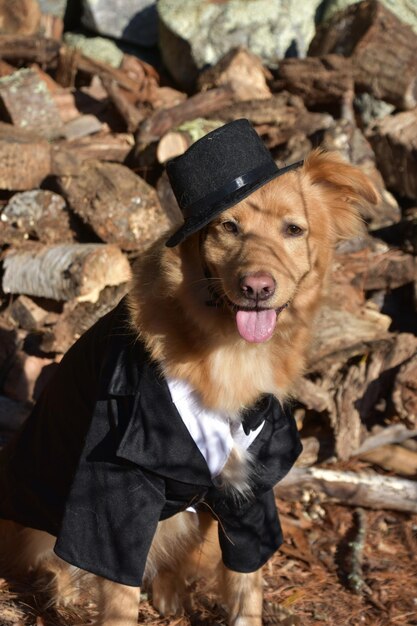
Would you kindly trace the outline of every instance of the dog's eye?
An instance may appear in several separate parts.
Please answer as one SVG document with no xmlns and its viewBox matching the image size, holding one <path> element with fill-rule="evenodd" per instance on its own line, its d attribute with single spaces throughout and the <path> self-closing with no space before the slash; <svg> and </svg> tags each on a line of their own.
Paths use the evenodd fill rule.
<svg viewBox="0 0 417 626">
<path fill-rule="evenodd" d="M 237 234 L 239 233 L 239 229 L 238 224 L 232 221 L 226 221 L 222 223 L 222 225 L 225 231 L 226 231 L 233 234 Z"/>
<path fill-rule="evenodd" d="M 289 224 L 286 228 L 286 233 L 289 235 L 293 236 L 297 236 L 301 235 L 304 231 L 303 228 L 302 228 L 295 224 Z"/>
</svg>

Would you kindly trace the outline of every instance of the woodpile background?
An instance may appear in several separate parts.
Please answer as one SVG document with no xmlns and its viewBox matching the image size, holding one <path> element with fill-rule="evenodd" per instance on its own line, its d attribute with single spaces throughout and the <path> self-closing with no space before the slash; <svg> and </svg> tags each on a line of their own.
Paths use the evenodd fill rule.
<svg viewBox="0 0 417 626">
<path fill-rule="evenodd" d="M 62 42 L 63 20 L 41 14 L 35 0 L 27 0 L 17 22 L 7 1 L 0 6 L 0 85 L 0 236 L 2 268 L 0 302 L 0 438 L 3 443 L 23 421 L 63 354 L 78 337 L 126 293 L 131 263 L 153 240 L 182 220 L 164 173 L 164 164 L 214 127 L 243 116 L 250 119 L 280 166 L 304 158 L 314 146 L 337 151 L 368 174 L 381 192 L 382 202 L 375 213 L 362 215 L 368 228 L 364 237 L 339 245 L 323 310 L 316 326 L 307 373 L 294 391 L 294 408 L 305 448 L 296 469 L 277 487 L 288 541 L 267 572 L 266 624 L 417 624 L 417 590 L 415 579 L 417 537 L 417 34 L 381 4 L 373 0 L 351 5 L 318 28 L 306 58 L 286 58 L 273 70 L 246 48 L 235 48 L 199 74 L 192 88 L 185 94 L 169 76 L 161 62 L 151 65 L 130 54 L 122 53 L 119 68 L 93 58 Z M 71 623 L 72 615 L 23 610 L 7 586 L 1 587 L 0 624 Z M 149 624 L 223 624 L 224 616 L 211 606 L 197 605 L 194 615 L 170 621 L 159 619 L 145 603 L 142 619 Z M 384 566 L 371 567 L 382 540 L 386 569 L 392 576 L 381 576 Z M 340 541 L 351 555 L 341 566 L 332 548 Z M 312 598 L 323 589 L 330 595 L 318 608 Z M 339 614 L 331 600 L 337 593 L 341 608 Z M 284 597 L 283 610 L 276 606 Z"/>
</svg>

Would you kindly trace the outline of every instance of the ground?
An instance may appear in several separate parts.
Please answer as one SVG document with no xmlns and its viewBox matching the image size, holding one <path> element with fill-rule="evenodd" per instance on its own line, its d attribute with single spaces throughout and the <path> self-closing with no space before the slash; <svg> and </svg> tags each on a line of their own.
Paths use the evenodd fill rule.
<svg viewBox="0 0 417 626">
<path fill-rule="evenodd" d="M 265 590 L 264 625 L 306 626 L 417 626 L 417 516 L 388 511 L 370 511 L 331 504 L 280 503 L 281 518 L 286 542 L 265 568 Z M 0 581 L 0 626 L 69 626 L 88 623 L 93 611 L 87 604 L 57 612 L 52 609 L 38 608 L 30 592 L 14 589 L 5 582 Z M 192 609 L 189 615 L 168 619 L 160 618 L 144 596 L 140 606 L 139 622 L 148 626 L 222 626 L 226 624 L 224 613 L 211 594 L 204 593 L 204 583 L 192 591 Z"/>
</svg>

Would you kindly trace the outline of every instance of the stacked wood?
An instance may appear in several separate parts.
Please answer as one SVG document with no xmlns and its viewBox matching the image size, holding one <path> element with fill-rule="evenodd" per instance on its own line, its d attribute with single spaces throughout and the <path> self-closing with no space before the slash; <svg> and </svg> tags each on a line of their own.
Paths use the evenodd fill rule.
<svg viewBox="0 0 417 626">
<path fill-rule="evenodd" d="M 309 56 L 320 56 L 336 53 L 351 58 L 354 71 L 354 78 L 358 89 L 372 93 L 375 97 L 392 103 L 400 109 L 413 109 L 417 104 L 417 36 L 410 26 L 403 23 L 380 2 L 376 0 L 367 0 L 349 6 L 319 27 L 309 49 Z"/>
<path fill-rule="evenodd" d="M 266 100 L 255 100 L 237 103 L 216 111 L 216 119 L 228 122 L 244 117 L 250 120 L 254 125 L 257 131 L 263 138 L 267 146 L 271 149 L 288 141 L 293 135 L 295 131 L 301 135 L 308 136 L 331 127 L 333 123 L 332 117 L 326 113 L 316 113 L 308 111 L 300 97 L 284 91 Z"/>
</svg>

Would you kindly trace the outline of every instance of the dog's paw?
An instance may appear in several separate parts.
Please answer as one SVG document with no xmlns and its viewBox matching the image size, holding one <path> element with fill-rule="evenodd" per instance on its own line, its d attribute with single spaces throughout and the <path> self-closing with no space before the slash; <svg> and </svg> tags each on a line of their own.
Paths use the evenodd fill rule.
<svg viewBox="0 0 417 626">
<path fill-rule="evenodd" d="M 157 575 L 153 581 L 152 586 L 152 603 L 154 607 L 162 616 L 175 615 L 180 615 L 183 611 L 183 604 L 185 589 L 184 583 L 176 576 L 170 572 L 162 572 Z"/>
</svg>

